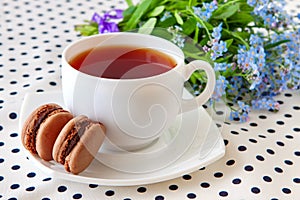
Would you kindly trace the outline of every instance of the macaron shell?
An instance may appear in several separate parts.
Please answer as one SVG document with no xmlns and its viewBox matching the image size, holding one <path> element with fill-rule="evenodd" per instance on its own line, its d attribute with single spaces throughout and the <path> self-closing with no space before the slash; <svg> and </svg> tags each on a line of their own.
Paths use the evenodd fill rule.
<svg viewBox="0 0 300 200">
<path fill-rule="evenodd" d="M 90 164 L 93 160 L 95 155 L 96 155 L 104 140 L 105 136 L 105 131 L 100 124 L 96 123 L 94 123 L 87 129 L 76 145 L 68 156 L 66 157 L 64 166 L 65 166 L 66 171 L 68 171 L 74 174 L 77 174 L 85 170 Z"/>
<path fill-rule="evenodd" d="M 53 103 L 49 103 L 49 104 L 42 105 L 40 106 L 31 113 L 27 118 L 23 125 L 21 136 L 21 140 L 23 145 L 27 150 L 33 154 L 37 154 L 35 141 L 36 133 L 34 133 L 34 127 L 38 125 L 37 124 L 41 115 L 49 110 L 57 109 L 62 108 L 58 105 Z"/>
<path fill-rule="evenodd" d="M 37 132 L 36 141 L 36 150 L 39 156 L 43 159 L 47 161 L 53 160 L 52 154 L 53 146 L 55 142 L 58 135 L 67 122 L 71 120 L 73 117 L 73 115 L 67 111 L 63 110 L 58 110 L 58 111 L 46 118 L 44 122 L 42 123 L 41 123 L 40 127 Z"/>
<path fill-rule="evenodd" d="M 60 132 L 54 144 L 52 152 L 52 156 L 55 161 L 59 163 L 64 164 L 64 160 L 62 157 L 62 153 L 64 150 L 63 146 L 64 147 L 67 146 L 68 141 L 67 138 L 69 134 L 75 125 L 75 124 L 78 119 L 78 117 L 76 117 L 72 119 L 66 124 L 65 125 Z"/>
</svg>

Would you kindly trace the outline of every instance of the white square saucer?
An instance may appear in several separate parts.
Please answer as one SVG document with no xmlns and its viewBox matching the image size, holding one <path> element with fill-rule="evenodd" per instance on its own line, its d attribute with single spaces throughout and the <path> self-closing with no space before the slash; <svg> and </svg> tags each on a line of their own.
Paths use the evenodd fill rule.
<svg viewBox="0 0 300 200">
<path fill-rule="evenodd" d="M 201 107 L 195 110 L 178 115 L 176 121 L 160 138 L 151 145 L 141 150 L 132 152 L 122 151 L 115 151 L 109 150 L 104 147 L 100 149 L 94 160 L 87 169 L 78 175 L 74 175 L 65 171 L 63 166 L 53 161 L 47 162 L 41 159 L 37 156 L 31 155 L 27 150 L 23 149 L 26 154 L 33 163 L 42 170 L 55 178 L 59 178 L 82 183 L 116 186 L 126 186 L 148 184 L 169 180 L 197 170 L 210 164 L 221 158 L 225 153 L 225 146 L 219 130 L 212 119 L 204 109 Z M 24 122 L 30 113 L 40 105 L 48 103 L 56 103 L 64 107 L 62 92 L 46 92 L 44 93 L 31 93 L 26 95 L 21 108 L 19 126 L 20 131 Z"/>
</svg>

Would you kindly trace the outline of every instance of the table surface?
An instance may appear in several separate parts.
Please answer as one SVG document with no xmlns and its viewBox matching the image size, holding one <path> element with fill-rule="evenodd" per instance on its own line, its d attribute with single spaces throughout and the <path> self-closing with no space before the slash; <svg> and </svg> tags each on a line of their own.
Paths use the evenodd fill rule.
<svg viewBox="0 0 300 200">
<path fill-rule="evenodd" d="M 27 159 L 21 146 L 18 122 L 23 98 L 26 93 L 37 92 L 59 91 L 61 89 L 60 70 L 61 53 L 66 45 L 80 37 L 73 29 L 74 25 L 90 18 L 94 12 L 102 13 L 114 8 L 123 8 L 127 5 L 122 1 L 102 0 L 67 0 L 61 1 L 39 0 L 2 0 L 0 4 L 0 124 L 0 199 L 127 199 L 152 199 L 156 200 L 171 199 L 228 199 L 232 200 L 249 199 L 300 199 L 300 97 L 299 92 L 286 92 L 277 97 L 282 106 L 277 114 L 266 112 L 252 112 L 250 121 L 245 123 L 224 122 L 226 112 L 222 111 L 212 115 L 218 124 L 226 146 L 226 152 L 225 156 L 207 167 L 171 180 L 154 184 L 125 187 L 117 187 L 88 184 L 76 183 L 55 178 L 41 171 Z M 300 11 L 300 2 L 296 0 L 288 0 L 287 9 L 295 17 Z"/>
</svg>

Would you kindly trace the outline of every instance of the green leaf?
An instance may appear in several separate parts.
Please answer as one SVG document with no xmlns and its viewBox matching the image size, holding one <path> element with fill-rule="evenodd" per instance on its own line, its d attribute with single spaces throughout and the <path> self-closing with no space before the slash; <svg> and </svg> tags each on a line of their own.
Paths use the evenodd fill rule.
<svg viewBox="0 0 300 200">
<path fill-rule="evenodd" d="M 131 6 L 129 7 L 123 11 L 123 19 L 129 18 L 133 13 L 136 9 L 136 6 Z"/>
<path fill-rule="evenodd" d="M 189 7 L 193 7 L 193 6 L 197 5 L 197 0 L 189 0 L 189 4 L 188 5 Z"/>
<path fill-rule="evenodd" d="M 214 61 L 220 63 L 222 62 L 226 62 L 231 59 L 234 55 L 232 54 L 230 54 L 225 57 L 218 58 L 218 59 Z"/>
<path fill-rule="evenodd" d="M 230 17 L 227 21 L 228 24 L 233 24 L 233 25 L 241 27 L 242 26 L 247 26 L 250 22 L 254 21 L 254 20 L 253 16 L 249 13 L 245 12 L 238 12 L 236 13 Z"/>
<path fill-rule="evenodd" d="M 172 26 L 176 24 L 176 20 L 175 17 L 172 16 L 168 18 L 163 21 L 159 21 L 157 25 L 158 27 L 167 28 Z"/>
<path fill-rule="evenodd" d="M 195 18 L 194 17 L 190 17 L 183 23 L 182 27 L 183 31 L 184 34 L 188 35 L 192 34 L 195 30 L 197 22 Z"/>
<path fill-rule="evenodd" d="M 75 31 L 81 32 L 79 33 L 83 36 L 88 36 L 98 34 L 98 25 L 95 23 L 89 23 L 91 24 L 76 25 L 75 27 Z"/>
<path fill-rule="evenodd" d="M 133 4 L 132 0 L 125 0 L 128 6 L 133 6 Z"/>
<path fill-rule="evenodd" d="M 267 50 L 280 45 L 291 41 L 289 40 L 283 40 L 273 43 L 268 44 L 263 47 Z"/>
<path fill-rule="evenodd" d="M 124 26 L 124 30 L 127 31 L 134 29 L 138 26 L 137 25 L 139 22 L 144 13 L 146 13 L 146 12 L 152 1 L 153 0 L 142 0 L 138 5 L 134 12 L 128 21 Z"/>
<path fill-rule="evenodd" d="M 153 30 L 157 21 L 157 19 L 153 17 L 149 19 L 148 19 L 145 24 L 141 25 L 143 26 L 139 28 L 138 33 L 147 34 L 151 34 L 151 33 Z"/>
<path fill-rule="evenodd" d="M 212 17 L 210 18 L 215 19 L 224 19 L 228 18 L 234 14 L 239 10 L 239 3 L 233 3 L 229 1 L 229 2 L 223 5 L 222 5 L 216 10 L 212 13 Z"/>
<path fill-rule="evenodd" d="M 165 7 L 166 6 L 159 6 L 157 7 L 151 11 L 148 15 L 148 17 L 155 17 L 159 15 L 164 11 Z"/>
<path fill-rule="evenodd" d="M 229 48 L 233 42 L 233 39 L 229 39 L 225 41 L 226 43 L 226 47 Z"/>
<path fill-rule="evenodd" d="M 163 38 L 167 40 L 171 40 L 173 37 L 173 35 L 164 28 L 157 28 L 153 29 L 153 30 L 151 34 L 152 35 Z"/>
<path fill-rule="evenodd" d="M 177 10 L 174 12 L 174 16 L 178 24 L 182 25 L 183 24 L 183 20 L 179 14 Z"/>
</svg>

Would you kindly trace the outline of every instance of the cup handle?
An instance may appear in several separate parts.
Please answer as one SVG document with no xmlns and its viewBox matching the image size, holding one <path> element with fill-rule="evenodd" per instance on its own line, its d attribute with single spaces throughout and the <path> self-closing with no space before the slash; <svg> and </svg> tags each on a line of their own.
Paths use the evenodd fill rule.
<svg viewBox="0 0 300 200">
<path fill-rule="evenodd" d="M 213 68 L 208 62 L 200 60 L 196 60 L 191 62 L 184 67 L 184 77 L 186 81 L 188 80 L 194 71 L 199 70 L 204 70 L 207 76 L 207 80 L 208 80 L 205 88 L 203 92 L 198 96 L 194 98 L 190 99 L 182 99 L 181 104 L 181 108 L 180 112 L 183 113 L 197 108 L 202 105 L 210 98 L 214 91 L 216 82 L 214 69 Z"/>
</svg>

